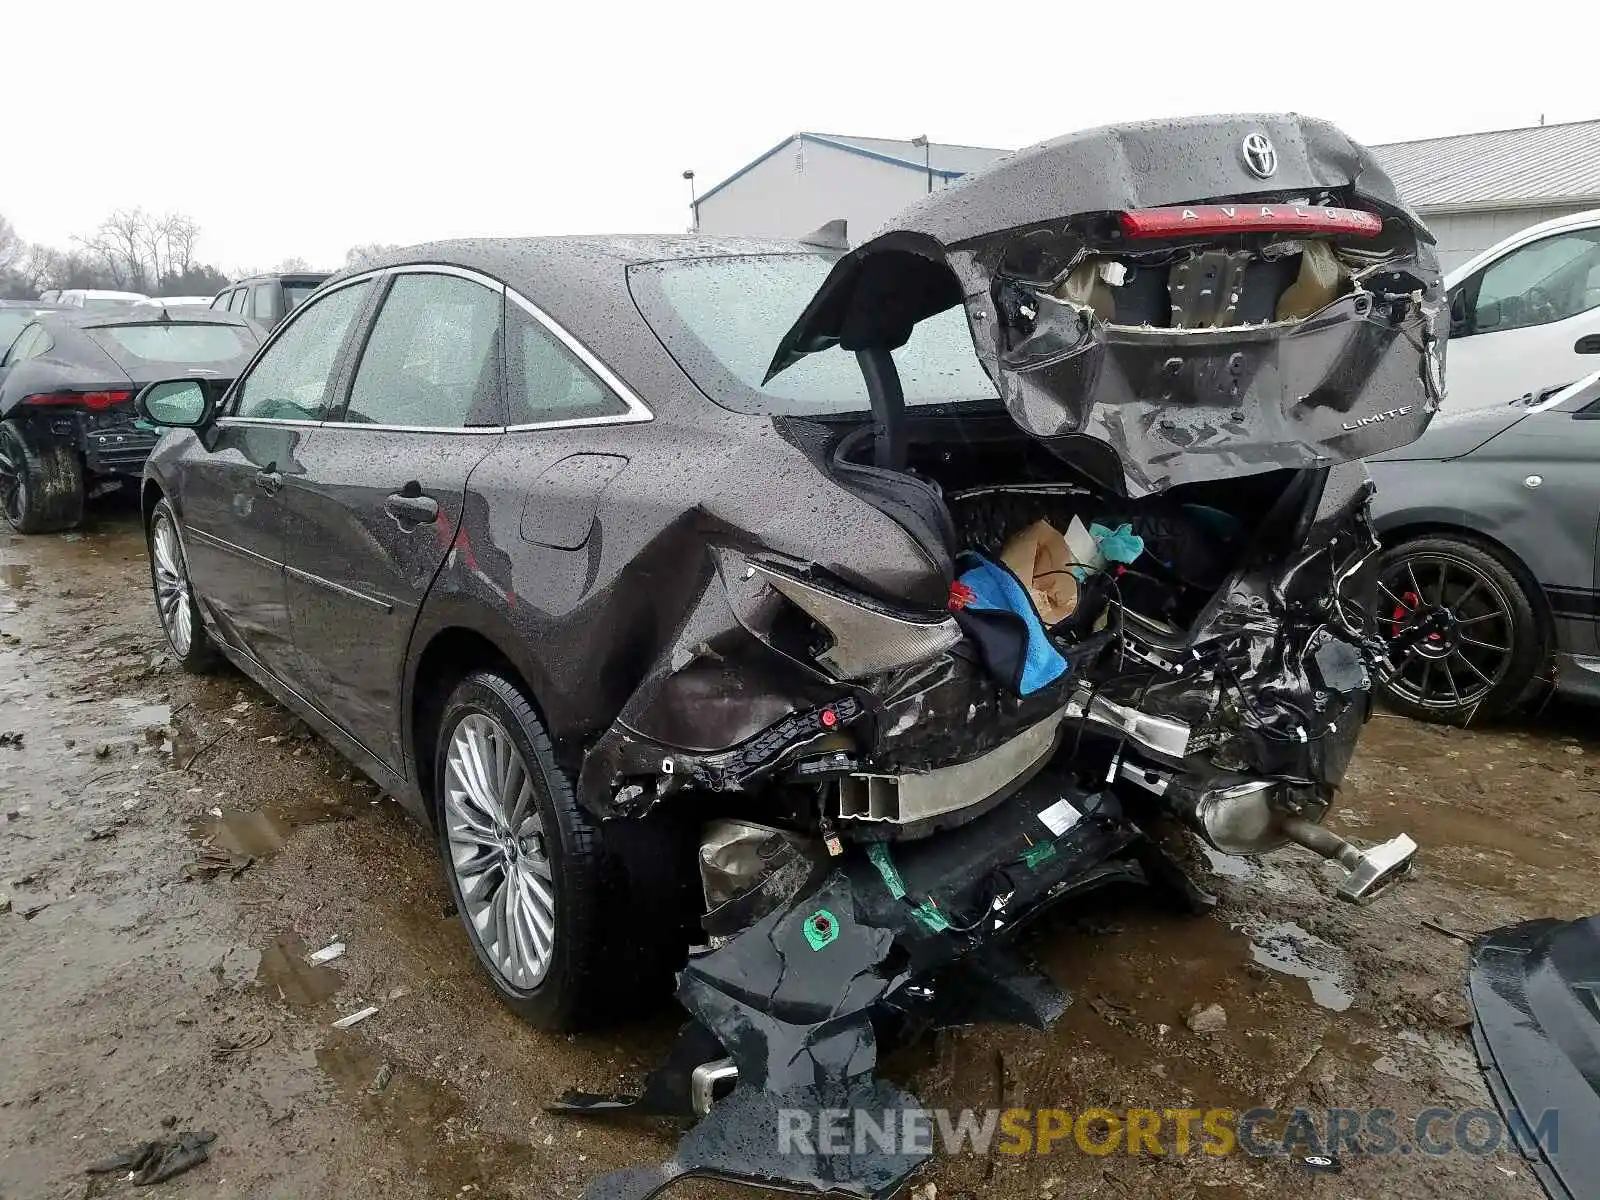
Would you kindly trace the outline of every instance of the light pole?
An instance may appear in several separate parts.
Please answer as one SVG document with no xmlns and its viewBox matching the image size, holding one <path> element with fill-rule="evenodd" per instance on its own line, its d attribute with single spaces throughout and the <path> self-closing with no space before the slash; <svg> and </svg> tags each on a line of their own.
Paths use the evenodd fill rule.
<svg viewBox="0 0 1600 1200">
<path fill-rule="evenodd" d="M 692 232 L 699 232 L 699 220 L 694 180 L 695 172 L 691 169 L 687 169 L 682 172 L 682 178 L 688 182 L 691 200 Z"/>
<path fill-rule="evenodd" d="M 930 194 L 933 189 L 933 178 L 931 168 L 931 152 L 929 137 L 925 134 L 912 139 L 911 145 L 924 149 L 927 190 Z"/>
</svg>

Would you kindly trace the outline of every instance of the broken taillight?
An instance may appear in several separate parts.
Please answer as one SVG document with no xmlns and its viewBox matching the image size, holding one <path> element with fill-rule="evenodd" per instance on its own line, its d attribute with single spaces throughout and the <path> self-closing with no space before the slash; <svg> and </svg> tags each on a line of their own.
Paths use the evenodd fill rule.
<svg viewBox="0 0 1600 1200">
<path fill-rule="evenodd" d="M 1123 233 L 1130 238 L 1160 238 L 1237 233 L 1295 233 L 1340 234 L 1358 237 L 1374 237 L 1383 231 L 1383 220 L 1378 214 L 1350 208 L 1285 204 L 1239 203 L 1178 206 L 1129 211 L 1120 214 L 1119 221 Z"/>
<path fill-rule="evenodd" d="M 96 411 L 103 411 L 132 400 L 133 391 L 102 391 L 67 391 L 32 394 L 24 397 L 20 404 L 32 407 L 78 407 Z"/>
</svg>

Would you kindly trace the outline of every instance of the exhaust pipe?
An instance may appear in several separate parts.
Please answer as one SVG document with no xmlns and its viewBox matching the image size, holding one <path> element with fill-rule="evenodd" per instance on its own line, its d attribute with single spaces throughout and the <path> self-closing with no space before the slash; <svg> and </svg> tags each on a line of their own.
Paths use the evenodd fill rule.
<svg viewBox="0 0 1600 1200">
<path fill-rule="evenodd" d="M 1330 861 L 1337 861 L 1347 872 L 1336 893 L 1341 900 L 1358 904 L 1373 900 L 1410 871 L 1418 846 L 1408 835 L 1402 834 L 1364 851 L 1325 827 L 1300 817 L 1289 816 L 1282 819 L 1282 830 L 1292 841 Z"/>
</svg>

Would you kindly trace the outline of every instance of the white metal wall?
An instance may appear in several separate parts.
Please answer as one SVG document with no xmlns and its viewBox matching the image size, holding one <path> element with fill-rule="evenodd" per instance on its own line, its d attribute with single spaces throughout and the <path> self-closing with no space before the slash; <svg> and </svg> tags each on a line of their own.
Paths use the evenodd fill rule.
<svg viewBox="0 0 1600 1200">
<path fill-rule="evenodd" d="M 926 174 L 819 144 L 795 140 L 699 204 L 700 230 L 708 234 L 785 237 L 798 237 L 833 219 L 846 218 L 852 243 L 859 242 L 892 215 L 927 192 Z M 943 185 L 936 176 L 934 187 Z"/>
<path fill-rule="evenodd" d="M 1583 211 L 1594 205 L 1576 205 L 1449 213 L 1423 213 L 1423 218 L 1436 237 L 1441 265 L 1447 272 L 1505 238 L 1529 226 L 1555 217 Z"/>
</svg>

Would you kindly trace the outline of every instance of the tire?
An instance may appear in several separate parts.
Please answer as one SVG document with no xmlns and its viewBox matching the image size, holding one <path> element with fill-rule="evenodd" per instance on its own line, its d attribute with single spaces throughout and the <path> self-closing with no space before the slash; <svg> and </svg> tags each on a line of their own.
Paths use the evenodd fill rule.
<svg viewBox="0 0 1600 1200">
<path fill-rule="evenodd" d="M 1553 647 L 1532 586 L 1524 580 L 1520 566 L 1499 551 L 1470 538 L 1445 534 L 1414 538 L 1383 551 L 1377 567 L 1377 615 L 1383 635 L 1390 640 L 1418 615 L 1443 611 L 1441 630 L 1396 657 L 1394 674 L 1379 689 L 1390 707 L 1414 719 L 1454 724 L 1505 717 L 1529 705 L 1547 686 Z"/>
<path fill-rule="evenodd" d="M 163 498 L 153 508 L 147 528 L 147 545 L 153 597 L 168 647 L 181 667 L 188 673 L 206 674 L 218 665 L 221 656 L 203 623 L 187 572 L 187 564 L 176 516 L 169 502 Z"/>
<path fill-rule="evenodd" d="M 478 671 L 457 683 L 444 705 L 435 746 L 432 801 L 439 852 L 455 905 L 477 960 L 502 1000 L 527 1022 L 550 1032 L 567 1032 L 619 1016 L 660 995 L 668 964 L 681 963 L 687 940 L 675 922 L 675 902 L 650 894 L 651 886 L 630 876 L 623 860 L 608 853 L 598 827 L 580 807 L 540 719 L 518 685 L 495 671 Z M 463 758 L 459 739 L 476 740 L 485 777 L 507 763 L 506 749 L 514 751 L 532 789 L 523 805 L 536 822 L 482 799 L 511 788 L 474 786 L 471 758 Z M 520 935 L 508 910 L 503 922 L 494 907 L 514 894 Z M 677 858 L 677 847 L 657 844 L 656 859 Z"/>
<path fill-rule="evenodd" d="M 0 507 L 12 528 L 22 534 L 42 534 L 72 529 L 82 521 L 85 501 L 84 469 L 81 459 L 70 445 L 41 437 L 21 421 L 0 420 Z"/>
</svg>

